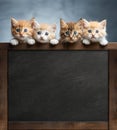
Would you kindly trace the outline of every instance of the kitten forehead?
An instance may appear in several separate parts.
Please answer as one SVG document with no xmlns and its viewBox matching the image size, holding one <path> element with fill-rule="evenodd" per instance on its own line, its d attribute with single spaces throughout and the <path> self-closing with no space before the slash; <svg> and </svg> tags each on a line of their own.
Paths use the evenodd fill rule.
<svg viewBox="0 0 117 130">
<path fill-rule="evenodd" d="M 91 24 L 94 26 L 98 26 L 99 24 L 99 22 L 97 21 L 90 21 L 90 25 Z"/>
<path fill-rule="evenodd" d="M 18 22 L 18 26 L 23 27 L 31 27 L 30 21 L 23 20 L 19 20 Z"/>
<path fill-rule="evenodd" d="M 40 29 L 44 30 L 48 28 L 50 25 L 46 24 L 40 24 Z"/>
<path fill-rule="evenodd" d="M 98 21 L 90 21 L 89 23 L 89 27 L 92 28 L 98 28 L 102 27 Z"/>
<path fill-rule="evenodd" d="M 43 24 L 45 23 L 41 24 L 40 25 L 40 30 L 46 30 L 51 31 L 51 25 L 47 24 Z"/>
<path fill-rule="evenodd" d="M 75 27 L 76 23 L 74 22 L 69 22 L 67 23 L 68 27 L 65 29 L 71 30 L 75 29 L 76 25 Z"/>
</svg>

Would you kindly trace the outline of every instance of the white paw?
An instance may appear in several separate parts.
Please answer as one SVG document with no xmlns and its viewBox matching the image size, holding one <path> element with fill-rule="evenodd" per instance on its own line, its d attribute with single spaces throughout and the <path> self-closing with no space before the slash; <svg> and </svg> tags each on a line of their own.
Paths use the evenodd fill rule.
<svg viewBox="0 0 117 130">
<path fill-rule="evenodd" d="M 52 39 L 51 41 L 50 39 L 50 44 L 55 45 L 56 45 L 60 42 L 56 39 Z"/>
<path fill-rule="evenodd" d="M 82 43 L 86 45 L 90 45 L 90 41 L 86 39 L 83 39 Z"/>
<path fill-rule="evenodd" d="M 34 45 L 35 44 L 35 40 L 33 39 L 27 39 L 27 43 L 30 45 Z"/>
<path fill-rule="evenodd" d="M 101 40 L 100 45 L 105 46 L 109 43 L 108 42 L 106 39 L 102 41 Z"/>
<path fill-rule="evenodd" d="M 10 44 L 15 46 L 19 44 L 18 40 L 16 39 L 12 39 L 10 42 Z"/>
</svg>

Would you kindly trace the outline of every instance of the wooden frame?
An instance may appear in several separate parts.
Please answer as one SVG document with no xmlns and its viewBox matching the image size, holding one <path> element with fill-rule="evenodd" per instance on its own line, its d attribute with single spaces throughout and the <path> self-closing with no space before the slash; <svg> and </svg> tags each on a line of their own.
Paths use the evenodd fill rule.
<svg viewBox="0 0 117 130">
<path fill-rule="evenodd" d="M 39 44 L 33 45 L 35 46 L 30 46 L 26 44 L 21 44 L 17 46 L 12 46 L 7 43 L 1 43 L 0 46 L 0 130 L 45 130 L 90 130 L 117 130 L 117 43 L 110 43 L 105 47 L 101 47 L 101 46 L 97 44 L 93 44 L 89 46 L 85 46 L 80 43 L 78 43 L 71 45 L 62 45 L 61 43 L 56 46 L 52 46 L 48 44 L 43 45 Z M 8 51 L 10 50 L 101 50 L 106 50 L 108 51 L 109 65 L 109 75 L 108 73 L 109 81 L 109 121 L 107 122 L 100 121 L 96 122 L 95 121 L 87 122 L 8 122 L 8 116 L 7 118 L 8 113 L 7 108 L 8 108 L 7 97 L 7 86 L 8 88 L 7 81 L 7 63 Z"/>
</svg>

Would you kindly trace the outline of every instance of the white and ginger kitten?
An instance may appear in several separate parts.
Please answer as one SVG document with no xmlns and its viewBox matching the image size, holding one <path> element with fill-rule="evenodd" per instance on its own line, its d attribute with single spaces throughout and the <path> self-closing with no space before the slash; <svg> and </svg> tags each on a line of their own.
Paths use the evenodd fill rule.
<svg viewBox="0 0 117 130">
<path fill-rule="evenodd" d="M 14 38 L 9 42 L 13 45 L 17 45 L 21 42 L 27 43 L 27 44 L 31 45 L 35 44 L 35 40 L 32 38 L 33 34 L 33 29 L 32 25 L 33 19 L 29 20 L 30 21 L 24 20 L 17 20 L 13 18 L 11 18 L 11 32 Z"/>
<path fill-rule="evenodd" d="M 51 25 L 47 24 L 40 24 L 35 20 L 33 21 L 34 35 L 33 36 L 36 41 L 40 43 L 49 43 L 53 45 L 57 45 L 59 42 L 56 38 L 56 33 L 55 35 L 56 31 L 56 25 L 55 24 Z"/>
<path fill-rule="evenodd" d="M 105 46 L 109 43 L 108 42 L 106 38 L 107 34 L 106 29 L 106 24 L 107 24 L 106 20 L 104 20 L 100 22 L 96 21 L 92 21 L 88 22 L 86 19 L 82 19 L 82 24 L 83 28 L 82 32 L 83 30 L 82 35 L 82 43 L 86 45 L 90 45 L 92 41 L 93 42 L 99 42 L 100 45 Z"/>
</svg>

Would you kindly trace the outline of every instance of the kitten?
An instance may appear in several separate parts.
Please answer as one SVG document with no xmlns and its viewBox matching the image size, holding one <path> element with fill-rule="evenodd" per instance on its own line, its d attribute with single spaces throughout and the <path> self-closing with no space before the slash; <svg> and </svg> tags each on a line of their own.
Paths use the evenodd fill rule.
<svg viewBox="0 0 117 130">
<path fill-rule="evenodd" d="M 56 33 L 55 35 L 56 29 L 56 25 L 55 24 L 51 25 L 47 24 L 40 24 L 35 20 L 33 21 L 34 35 L 33 36 L 36 41 L 40 43 L 49 43 L 53 45 L 57 45 L 59 43 L 57 39 L 56 38 Z"/>
<path fill-rule="evenodd" d="M 66 42 L 73 43 L 74 43 L 80 40 L 82 31 L 81 28 L 81 23 L 79 19 L 79 21 L 75 23 L 76 22 L 70 22 L 66 23 L 64 20 L 60 19 L 60 41 L 64 43 Z"/>
<path fill-rule="evenodd" d="M 33 32 L 32 23 L 33 19 L 29 20 L 30 21 L 22 20 L 17 20 L 19 21 L 15 20 L 17 19 L 11 18 L 11 32 L 14 38 L 9 42 L 13 45 L 18 45 L 20 41 L 21 42 L 25 42 L 30 45 L 31 45 L 35 44 L 35 40 L 32 38 Z"/>
<path fill-rule="evenodd" d="M 106 38 L 107 33 L 106 32 L 106 20 L 100 21 L 102 22 L 94 21 L 88 22 L 87 20 L 83 19 L 82 20 L 83 30 L 82 39 L 82 43 L 86 45 L 90 45 L 92 41 L 93 42 L 99 42 L 100 45 L 104 46 L 108 44 L 108 42 Z"/>
</svg>

